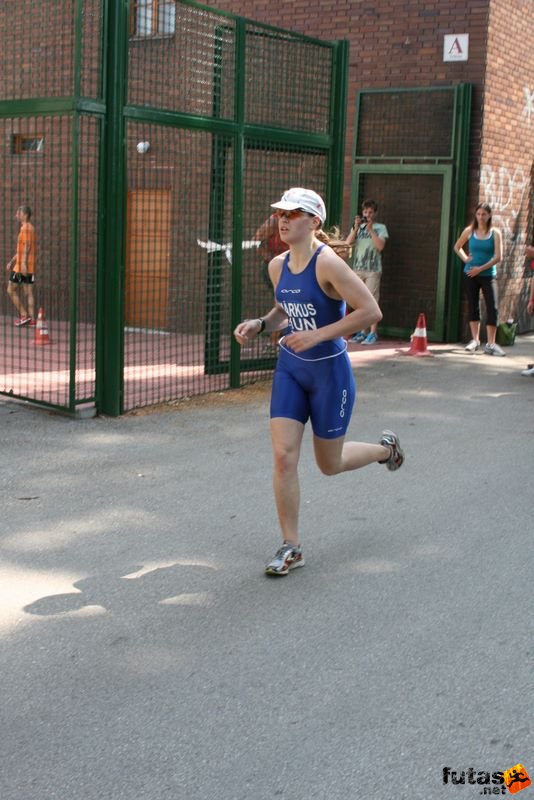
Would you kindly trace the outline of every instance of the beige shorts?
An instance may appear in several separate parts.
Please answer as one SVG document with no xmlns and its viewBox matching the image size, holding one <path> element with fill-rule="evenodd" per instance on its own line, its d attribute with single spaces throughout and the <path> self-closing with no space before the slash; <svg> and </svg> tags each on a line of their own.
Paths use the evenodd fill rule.
<svg viewBox="0 0 534 800">
<path fill-rule="evenodd" d="M 363 271 L 356 271 L 357 276 L 363 281 L 377 302 L 379 300 L 381 276 L 381 272 Z"/>
</svg>

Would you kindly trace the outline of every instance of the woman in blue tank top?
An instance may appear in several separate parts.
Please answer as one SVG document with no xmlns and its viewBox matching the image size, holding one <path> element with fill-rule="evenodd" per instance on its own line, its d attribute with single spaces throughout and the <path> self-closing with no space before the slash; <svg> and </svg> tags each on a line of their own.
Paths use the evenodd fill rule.
<svg viewBox="0 0 534 800">
<path fill-rule="evenodd" d="M 298 462 L 305 425 L 309 418 L 313 430 L 315 459 L 323 474 L 332 475 L 362 467 L 372 463 L 384 463 L 390 471 L 402 466 L 404 458 L 397 435 L 389 430 L 383 432 L 378 444 L 344 441 L 355 398 L 355 383 L 344 337 L 381 320 L 380 309 L 366 286 L 332 249 L 320 241 L 325 235 L 320 229 L 327 216 L 322 198 L 311 189 L 291 188 L 273 206 L 277 211 L 280 237 L 289 250 L 272 259 L 269 265 L 269 273 L 275 292 L 275 306 L 262 318 L 242 321 L 233 332 L 241 346 L 262 332 L 284 331 L 273 379 L 271 402 L 271 435 L 274 459 L 273 487 L 283 542 L 266 569 L 266 574 L 280 576 L 304 564 L 299 532 L 299 498 Z M 347 302 L 354 311 L 345 316 Z"/>
<path fill-rule="evenodd" d="M 483 352 L 496 356 L 505 356 L 504 351 L 495 343 L 498 311 L 497 273 L 496 264 L 502 260 L 502 239 L 500 231 L 492 227 L 492 210 L 488 204 L 479 204 L 476 209 L 473 223 L 463 230 L 453 249 L 464 263 L 465 284 L 468 302 L 469 323 L 472 337 L 465 350 L 473 353 L 480 348 L 480 291 L 482 291 L 486 307 L 486 320 L 487 342 Z M 469 254 L 463 249 L 467 243 Z"/>
</svg>

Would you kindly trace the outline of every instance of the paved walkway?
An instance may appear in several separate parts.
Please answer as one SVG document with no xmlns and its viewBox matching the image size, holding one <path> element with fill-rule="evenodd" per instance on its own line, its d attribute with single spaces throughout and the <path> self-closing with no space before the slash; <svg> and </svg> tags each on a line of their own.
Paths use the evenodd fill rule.
<svg viewBox="0 0 534 800">
<path fill-rule="evenodd" d="M 302 530 L 307 566 L 282 580 L 265 579 L 262 569 L 279 541 L 272 499 L 267 387 L 219 395 L 151 413 L 78 421 L 7 401 L 0 402 L 2 436 L 0 561 L 1 800 L 296 800 L 445 800 L 478 798 L 491 775 L 521 763 L 534 772 L 533 686 L 532 473 L 534 445 L 534 380 L 518 373 L 534 356 L 534 336 L 522 337 L 504 359 L 465 354 L 461 346 L 437 347 L 434 358 L 408 358 L 382 348 L 354 351 L 359 399 L 349 432 L 354 438 L 375 442 L 384 426 L 399 431 L 408 457 L 397 474 L 378 466 L 328 479 L 314 466 L 310 436 L 305 437 L 301 470 Z M 443 782 L 443 769 L 477 777 L 458 787 Z"/>
</svg>

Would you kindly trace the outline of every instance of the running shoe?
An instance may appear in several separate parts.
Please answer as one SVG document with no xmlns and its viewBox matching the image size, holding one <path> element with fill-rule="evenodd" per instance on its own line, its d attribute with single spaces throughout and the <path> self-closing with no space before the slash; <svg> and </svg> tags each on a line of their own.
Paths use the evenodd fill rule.
<svg viewBox="0 0 534 800">
<path fill-rule="evenodd" d="M 474 352 L 478 350 L 480 346 L 480 342 L 477 340 L 473 338 L 465 347 L 465 351 L 470 352 Z"/>
<path fill-rule="evenodd" d="M 394 471 L 400 468 L 404 461 L 404 453 L 400 446 L 399 437 L 393 432 L 389 430 L 384 430 L 380 439 L 379 444 L 390 449 L 390 457 L 378 463 L 385 464 L 390 471 Z"/>
<path fill-rule="evenodd" d="M 498 344 L 494 343 L 495 344 L 486 344 L 484 350 L 485 353 L 493 356 L 504 357 L 506 354 Z"/>
<path fill-rule="evenodd" d="M 349 339 L 350 342 L 357 343 L 361 343 L 366 338 L 366 334 L 365 331 L 360 331 L 356 333 Z"/>
<path fill-rule="evenodd" d="M 367 336 L 362 342 L 363 345 L 372 345 L 378 342 L 378 336 L 374 333 L 370 332 Z"/>
<path fill-rule="evenodd" d="M 283 576 L 288 574 L 289 570 L 304 566 L 305 562 L 303 556 L 301 546 L 296 547 L 286 542 L 281 546 L 277 551 L 274 557 L 265 569 L 266 575 L 279 576 Z"/>
<path fill-rule="evenodd" d="M 20 327 L 29 324 L 31 321 L 31 317 L 27 316 L 25 317 L 21 317 L 15 320 L 14 322 L 14 326 L 16 327 Z"/>
<path fill-rule="evenodd" d="M 530 366 L 531 367 L 521 371 L 521 375 L 534 377 L 534 365 L 530 365 Z"/>
</svg>

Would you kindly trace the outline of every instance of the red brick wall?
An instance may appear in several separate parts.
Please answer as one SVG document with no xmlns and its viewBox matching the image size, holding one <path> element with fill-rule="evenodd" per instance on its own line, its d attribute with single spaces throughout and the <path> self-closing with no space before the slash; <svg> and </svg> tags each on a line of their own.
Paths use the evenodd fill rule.
<svg viewBox="0 0 534 800">
<path fill-rule="evenodd" d="M 532 327 L 532 320 L 527 319 L 525 309 L 532 272 L 524 257 L 524 243 L 534 241 L 533 227 L 534 87 L 534 8 L 532 0 L 506 0 L 492 3 L 489 21 L 487 71 L 481 161 L 480 202 L 487 202 L 492 206 L 494 220 L 504 233 L 504 259 L 499 271 L 500 309 L 501 318 L 521 319 L 523 328 Z"/>
<path fill-rule="evenodd" d="M 75 3 L 71 0 L 65 0 L 61 3 L 35 2 L 30 5 L 17 0 L 6 0 L 0 4 L 0 40 L 1 44 L 0 59 L 2 79 L 0 83 L 0 99 L 25 98 L 44 96 L 67 96 L 72 94 L 74 82 L 74 17 Z"/>
<path fill-rule="evenodd" d="M 404 88 L 449 85 L 465 82 L 474 84 L 470 153 L 470 172 L 467 202 L 470 212 L 480 197 L 494 205 L 496 221 L 505 231 L 505 258 L 501 276 L 502 316 L 521 317 L 526 326 L 524 307 L 528 286 L 522 249 L 526 237 L 532 239 L 532 204 L 528 203 L 532 187 L 532 159 L 534 131 L 534 110 L 530 112 L 534 90 L 534 26 L 531 0 L 375 0 L 374 4 L 357 0 L 330 2 L 295 0 L 290 4 L 276 6 L 263 0 L 212 0 L 211 6 L 322 39 L 347 39 L 351 43 L 347 115 L 347 143 L 345 156 L 343 229 L 347 232 L 349 223 L 356 100 L 358 91 L 367 88 Z M 40 13 L 47 15 L 31 30 L 47 29 L 34 43 L 20 74 L 15 67 L 16 48 L 8 36 L 5 57 L 6 72 L 2 97 L 42 94 L 69 94 L 72 88 L 73 5 L 71 0 L 64 6 L 61 25 L 44 4 Z M 129 101 L 182 108 L 186 88 L 186 110 L 206 112 L 212 99 L 212 88 L 201 82 L 180 82 L 182 60 L 174 39 L 131 44 Z M 4 154 L 11 177 L 4 188 L 6 214 L 11 215 L 23 187 L 28 194 L 29 179 L 40 184 L 45 164 L 57 151 L 52 128 L 45 131 L 47 141 L 42 168 L 19 175 L 19 166 L 28 159 L 12 158 L 9 152 L 9 130 L 4 135 Z M 100 28 L 100 0 L 85 0 L 83 94 L 96 95 L 99 84 L 97 39 Z M 57 258 L 54 249 L 61 224 L 49 225 L 46 199 L 34 199 L 39 190 L 30 192 L 41 227 L 41 254 L 48 265 L 58 265 L 66 253 Z M 195 32 L 184 45 L 184 53 L 211 59 L 211 45 L 199 46 L 215 22 L 210 14 L 200 22 L 185 5 L 180 13 Z M 468 62 L 443 63 L 443 36 L 448 33 L 469 33 L 470 51 Z M 55 209 L 68 206 L 68 173 L 57 165 L 70 165 L 70 142 L 61 146 L 61 161 L 52 161 L 56 171 Z M 22 26 L 21 4 L 8 0 L 0 12 L 0 31 L 6 31 L 18 9 L 17 25 Z M 130 171 L 130 188 L 147 175 Z M 155 158 L 161 171 L 160 152 L 155 146 L 145 164 Z M 12 130 L 25 130 L 32 120 L 14 122 Z M 92 204 L 93 187 L 82 198 L 82 204 Z M 0 249 L 11 250 L 13 231 Z M 384 211 L 392 198 L 378 198 Z M 45 229 L 55 231 L 47 246 Z M 414 127 L 425 123 L 415 118 Z M 231 85 L 223 96 L 231 95 Z M 90 150 L 96 154 L 96 142 Z"/>
<path fill-rule="evenodd" d="M 534 240 L 532 207 L 534 135 L 534 19 L 532 0 L 428 0 L 424 3 L 407 0 L 379 0 L 372 4 L 358 0 L 340 0 L 336 3 L 296 0 L 291 5 L 291 13 L 274 15 L 272 5 L 260 0 L 212 0 L 211 6 L 324 39 L 349 39 L 350 59 L 344 187 L 344 225 L 348 226 L 351 191 L 351 157 L 354 140 L 354 121 L 357 91 L 364 88 L 413 87 L 449 85 L 465 82 L 474 84 L 470 143 L 467 223 L 478 200 L 489 202 L 494 207 L 496 223 L 502 228 L 505 238 L 505 257 L 500 272 L 501 318 L 520 318 L 523 330 L 533 326 L 525 311 L 531 268 L 526 269 L 523 253 L 524 240 Z M 469 33 L 469 58 L 467 62 L 443 62 L 443 35 L 452 33 Z"/>
<path fill-rule="evenodd" d="M 348 224 L 351 187 L 351 157 L 354 140 L 354 125 L 357 91 L 367 88 L 407 88 L 446 85 L 468 82 L 474 84 L 474 92 L 471 143 L 472 164 L 470 184 L 478 183 L 478 154 L 480 150 L 487 21 L 489 0 L 427 0 L 423 3 L 412 0 L 376 0 L 371 4 L 363 0 L 341 0 L 329 3 L 318 0 L 296 0 L 289 6 L 290 14 L 275 13 L 276 7 L 261 0 L 215 0 L 211 6 L 315 37 L 329 40 L 346 39 L 350 42 L 350 61 L 347 116 L 347 140 L 344 188 L 344 226 Z M 443 35 L 452 33 L 468 33 L 470 37 L 470 52 L 468 62 L 443 63 Z M 475 188 L 470 199 L 474 201 L 478 194 Z"/>
</svg>

